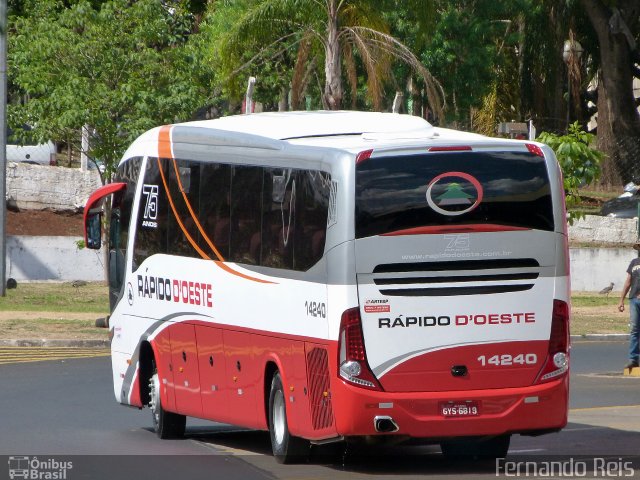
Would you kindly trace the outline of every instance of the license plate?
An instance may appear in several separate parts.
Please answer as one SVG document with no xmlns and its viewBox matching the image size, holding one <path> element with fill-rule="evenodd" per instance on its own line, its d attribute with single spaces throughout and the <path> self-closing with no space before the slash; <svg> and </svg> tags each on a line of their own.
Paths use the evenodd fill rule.
<svg viewBox="0 0 640 480">
<path fill-rule="evenodd" d="M 439 405 L 439 410 L 441 415 L 447 417 L 463 417 L 476 416 L 480 414 L 478 402 L 474 401 L 465 401 L 463 402 L 441 402 Z"/>
</svg>

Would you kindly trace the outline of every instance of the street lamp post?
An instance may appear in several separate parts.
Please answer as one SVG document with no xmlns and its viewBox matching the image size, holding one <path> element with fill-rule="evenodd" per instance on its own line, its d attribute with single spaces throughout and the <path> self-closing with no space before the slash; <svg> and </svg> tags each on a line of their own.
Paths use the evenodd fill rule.
<svg viewBox="0 0 640 480">
<path fill-rule="evenodd" d="M 0 0 L 0 203 L 0 296 L 4 297 L 6 293 L 5 286 L 6 288 L 6 110 L 7 86 L 7 0 Z"/>
<path fill-rule="evenodd" d="M 571 122 L 571 97 L 572 91 L 571 86 L 572 70 L 579 66 L 579 62 L 583 51 L 583 49 L 579 42 L 574 39 L 569 39 L 564 42 L 562 56 L 564 61 L 567 65 L 567 85 L 568 89 L 567 91 L 568 95 L 567 100 L 567 133 Z"/>
</svg>

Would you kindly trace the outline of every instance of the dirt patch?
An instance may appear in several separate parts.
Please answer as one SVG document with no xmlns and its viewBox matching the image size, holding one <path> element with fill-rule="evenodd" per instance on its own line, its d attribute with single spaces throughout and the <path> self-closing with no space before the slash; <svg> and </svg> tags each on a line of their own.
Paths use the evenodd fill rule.
<svg viewBox="0 0 640 480">
<path fill-rule="evenodd" d="M 45 318 L 48 319 L 73 320 L 89 320 L 93 321 L 101 314 L 90 312 L 86 313 L 82 312 L 57 312 L 35 311 L 0 311 L 0 321 L 13 320 L 33 320 Z"/>
<path fill-rule="evenodd" d="M 0 311 L 0 339 L 65 339 L 69 340 L 80 339 L 86 340 L 90 339 L 103 340 L 108 337 L 108 329 L 95 327 L 95 320 L 102 315 L 96 313 L 64 312 Z"/>
<path fill-rule="evenodd" d="M 81 213 L 58 213 L 46 210 L 33 210 L 11 211 L 7 211 L 7 224 L 6 231 L 7 235 L 46 236 L 70 236 L 79 237 L 83 236 L 83 221 Z"/>
</svg>

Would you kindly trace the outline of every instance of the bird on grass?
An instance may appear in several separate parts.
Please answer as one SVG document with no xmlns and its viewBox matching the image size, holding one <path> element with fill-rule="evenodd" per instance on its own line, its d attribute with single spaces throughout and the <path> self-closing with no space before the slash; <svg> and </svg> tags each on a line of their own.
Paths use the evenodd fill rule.
<svg viewBox="0 0 640 480">
<path fill-rule="evenodd" d="M 81 287 L 82 287 L 87 285 L 87 282 L 82 280 L 75 280 L 71 282 L 72 287 L 73 287 L 77 290 Z"/>
<path fill-rule="evenodd" d="M 599 293 L 607 296 L 608 298 L 609 293 L 613 290 L 614 284 L 615 283 L 611 282 L 610 285 L 602 289 Z"/>
</svg>

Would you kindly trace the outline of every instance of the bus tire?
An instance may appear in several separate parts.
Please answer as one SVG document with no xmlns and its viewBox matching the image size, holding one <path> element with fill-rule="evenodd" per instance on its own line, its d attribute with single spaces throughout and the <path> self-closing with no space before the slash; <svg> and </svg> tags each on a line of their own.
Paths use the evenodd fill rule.
<svg viewBox="0 0 640 480">
<path fill-rule="evenodd" d="M 166 411 L 161 404 L 160 385 L 159 377 L 157 369 L 154 362 L 153 368 L 153 372 L 149 381 L 149 406 L 152 416 L 154 430 L 160 439 L 180 438 L 184 435 L 186 423 L 186 416 Z"/>
<path fill-rule="evenodd" d="M 441 443 L 441 449 L 443 454 L 447 457 L 455 459 L 474 460 L 492 460 L 506 457 L 509 449 L 511 435 L 507 434 L 487 439 L 466 439 L 446 441 Z"/>
<path fill-rule="evenodd" d="M 279 372 L 276 372 L 273 376 L 269 398 L 269 429 L 273 454 L 277 462 L 286 464 L 303 462 L 308 458 L 310 449 L 310 443 L 303 439 L 291 435 L 288 428 L 286 413 L 286 397 Z"/>
</svg>

